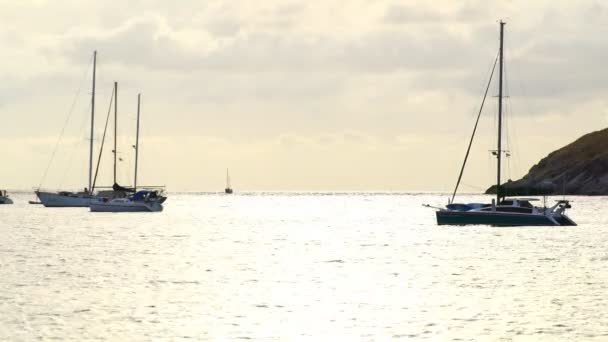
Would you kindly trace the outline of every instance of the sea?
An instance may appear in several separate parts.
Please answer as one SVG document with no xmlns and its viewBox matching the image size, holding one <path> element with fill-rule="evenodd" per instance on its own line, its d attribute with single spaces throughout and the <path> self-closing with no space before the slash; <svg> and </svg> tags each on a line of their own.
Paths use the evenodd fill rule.
<svg viewBox="0 0 608 342">
<path fill-rule="evenodd" d="M 219 193 L 170 193 L 162 213 L 91 213 L 85 208 L 47 208 L 27 203 L 34 195 L 25 193 L 12 194 L 15 204 L 0 206 L 0 340 L 13 341 L 51 340 L 70 341 L 391 341 L 395 340 L 464 341 L 608 341 L 608 215 L 602 214 L 608 206 L 608 197 L 570 197 L 573 206 L 568 215 L 579 224 L 575 227 L 464 227 L 436 226 L 434 210 L 422 205 L 446 205 L 448 195 L 431 193 L 357 192 L 291 192 L 275 193 L 255 192 L 226 195 Z M 459 199 L 465 202 L 489 201 L 489 197 L 463 194 Z"/>
</svg>

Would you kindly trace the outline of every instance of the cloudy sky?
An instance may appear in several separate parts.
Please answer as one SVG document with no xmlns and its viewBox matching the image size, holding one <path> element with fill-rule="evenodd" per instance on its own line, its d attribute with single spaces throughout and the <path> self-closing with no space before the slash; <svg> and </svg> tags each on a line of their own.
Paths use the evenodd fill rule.
<svg viewBox="0 0 608 342">
<path fill-rule="evenodd" d="M 608 8 L 602 1 L 505 1 L 283 0 L 178 1 L 144 0 L 134 1 L 0 0 L 0 48 L 2 55 L 0 66 L 0 116 L 2 120 L 0 186 L 13 189 L 50 188 L 83 188 L 86 179 L 91 57 L 93 50 L 99 51 L 95 146 L 98 152 L 114 80 L 119 82 L 119 182 L 129 185 L 132 173 L 136 94 L 142 92 L 141 180 L 148 184 L 166 184 L 171 191 L 210 191 L 223 189 L 226 167 L 230 168 L 236 190 L 450 190 L 455 182 L 487 78 L 498 47 L 498 19 L 506 20 L 506 69 L 509 98 L 507 125 L 511 158 L 504 170 L 510 178 L 518 178 L 543 156 L 583 134 L 608 126 L 608 112 L 606 104 Z M 462 190 L 479 191 L 494 181 L 494 161 L 487 151 L 495 147 L 495 99 L 491 98 L 487 105 Z M 106 153 L 100 168 L 100 183 L 110 183 L 111 163 Z"/>
</svg>

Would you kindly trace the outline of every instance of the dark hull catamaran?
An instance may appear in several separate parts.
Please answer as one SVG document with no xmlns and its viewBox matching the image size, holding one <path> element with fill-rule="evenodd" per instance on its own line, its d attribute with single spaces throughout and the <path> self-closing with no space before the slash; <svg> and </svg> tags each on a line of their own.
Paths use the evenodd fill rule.
<svg viewBox="0 0 608 342">
<path fill-rule="evenodd" d="M 482 205 L 477 207 L 473 204 L 465 205 L 454 204 L 448 205 L 446 209 L 440 209 L 436 213 L 438 225 L 481 225 L 504 226 L 577 226 L 569 217 L 565 215 L 565 209 L 570 208 L 568 201 L 560 201 L 551 208 L 535 207 L 530 204 L 531 199 L 509 199 L 502 201 L 500 205 L 496 206 L 488 205 Z"/>
<path fill-rule="evenodd" d="M 493 199 L 491 204 L 474 203 L 466 204 L 455 204 L 453 201 L 462 177 L 482 111 L 496 65 L 495 61 L 475 125 L 455 189 L 449 204 L 444 208 L 438 208 L 436 215 L 438 225 L 481 225 L 504 226 L 576 226 L 576 223 L 566 216 L 565 211 L 571 207 L 568 200 L 560 200 L 551 208 L 533 206 L 530 202 L 538 199 L 522 198 L 506 198 L 501 190 L 501 159 L 503 152 L 508 156 L 508 152 L 502 149 L 502 116 L 503 84 L 503 55 L 504 27 L 505 23 L 500 21 L 500 47 L 497 59 L 499 63 L 498 126 L 498 133 L 497 150 L 492 152 L 497 158 L 497 198 Z"/>
</svg>

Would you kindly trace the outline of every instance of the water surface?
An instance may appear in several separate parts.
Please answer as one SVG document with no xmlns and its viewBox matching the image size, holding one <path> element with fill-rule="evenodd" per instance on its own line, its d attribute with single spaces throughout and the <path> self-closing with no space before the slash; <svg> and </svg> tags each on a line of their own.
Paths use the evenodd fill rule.
<svg viewBox="0 0 608 342">
<path fill-rule="evenodd" d="M 608 248 L 608 215 L 604 215 L 608 197 L 574 197 L 571 215 L 579 227 L 494 228 L 488 227 L 436 227 L 433 210 L 421 207 L 421 203 L 444 204 L 447 195 L 371 193 L 256 193 L 252 194 L 171 194 L 163 213 L 91 213 L 81 208 L 50 209 L 26 204 L 33 196 L 14 194 L 15 205 L 0 206 L 0 339 L 18 341 L 39 339 L 133 341 L 218 340 L 245 339 L 258 340 L 455 340 L 608 340 Z"/>
</svg>

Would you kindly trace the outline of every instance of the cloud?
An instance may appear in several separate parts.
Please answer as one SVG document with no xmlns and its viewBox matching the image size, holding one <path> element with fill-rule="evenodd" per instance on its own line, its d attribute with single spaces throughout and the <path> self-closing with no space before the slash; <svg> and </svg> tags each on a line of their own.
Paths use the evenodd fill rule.
<svg viewBox="0 0 608 342">
<path fill-rule="evenodd" d="M 131 20 L 106 34 L 94 33 L 64 36 L 65 44 L 62 48 L 65 54 L 76 62 L 82 61 L 82 51 L 100 50 L 106 58 L 106 63 L 119 64 L 129 67 L 145 68 L 153 72 L 172 70 L 185 73 L 208 71 L 231 73 L 246 72 L 254 73 L 267 72 L 307 73 L 317 71 L 382 72 L 393 72 L 399 70 L 446 69 L 462 68 L 484 55 L 477 42 L 464 35 L 437 28 L 422 35 L 414 35 L 406 30 L 384 29 L 365 33 L 355 37 L 329 37 L 312 33 L 296 33 L 292 35 L 285 35 L 280 32 L 241 32 L 229 38 L 220 38 L 199 32 L 202 37 L 195 42 L 186 43 L 187 37 L 174 30 L 158 17 L 148 17 Z"/>
<path fill-rule="evenodd" d="M 384 23 L 413 26 L 418 25 L 429 26 L 427 25 L 464 24 L 469 25 L 474 24 L 476 25 L 486 19 L 493 4 L 483 1 L 469 1 L 465 2 L 452 2 L 444 3 L 439 6 L 432 3 L 408 2 L 388 5 L 382 18 Z"/>
<path fill-rule="evenodd" d="M 418 6 L 411 4 L 398 4 L 400 5 L 393 4 L 387 8 L 383 19 L 385 22 L 401 24 L 406 23 L 410 23 L 430 22 L 437 21 L 443 18 L 440 12 L 418 5 Z"/>
<path fill-rule="evenodd" d="M 100 62 L 108 64 L 121 64 L 128 67 L 144 67 L 166 69 L 185 69 L 196 63 L 197 55 L 179 40 L 163 18 L 156 16 L 147 16 L 128 20 L 116 28 L 107 32 L 70 33 L 62 37 L 63 44 L 59 48 L 64 55 L 74 62 L 79 63 L 83 61 L 82 55 L 83 51 L 89 53 L 95 50 L 99 51 L 101 55 Z"/>
<path fill-rule="evenodd" d="M 451 187 L 454 178 L 446 163 L 458 168 L 498 45 L 497 19 L 507 17 L 507 76 L 512 114 L 521 123 L 512 127 L 527 143 L 525 154 L 538 158 L 561 141 L 606 124 L 605 63 L 608 51 L 602 39 L 607 33 L 608 13 L 601 2 L 534 1 L 513 0 L 489 3 L 481 0 L 424 2 L 383 0 L 321 1 L 182 1 L 178 4 L 159 0 L 123 2 L 8 2 L 0 14 L 4 29 L 0 41 L 4 59 L 0 69 L 0 114 L 6 139 L 44 139 L 55 142 L 77 90 L 82 89 L 67 137 L 75 141 L 84 141 L 88 119 L 89 88 L 90 58 L 92 50 L 99 50 L 97 101 L 98 120 L 106 114 L 112 82 L 119 81 L 121 126 L 126 137 L 131 133 L 136 93 L 143 92 L 144 140 L 153 156 L 143 163 L 166 161 L 174 167 L 163 175 L 150 163 L 144 172 L 185 188 L 188 184 L 202 182 L 200 175 L 210 165 L 221 165 L 217 180 L 206 182 L 202 188 L 224 183 L 224 165 L 231 164 L 253 175 L 250 180 L 253 188 L 316 188 L 338 179 L 336 186 L 379 184 L 378 179 L 404 187 L 435 187 L 441 178 Z M 492 119 L 497 103 L 489 97 L 482 127 L 488 138 L 479 138 L 481 165 L 470 174 L 484 179 L 486 151 L 494 145 Z M 6 153 L 8 164 L 26 164 L 38 178 L 37 164 L 18 155 L 45 159 L 53 146 L 20 144 L 19 153 Z M 268 168 L 275 168 L 286 177 L 265 176 Z M 17 176 L 3 174 L 9 180 Z"/>
</svg>

